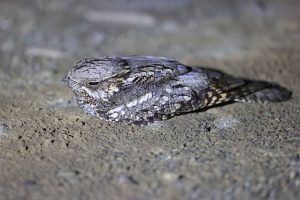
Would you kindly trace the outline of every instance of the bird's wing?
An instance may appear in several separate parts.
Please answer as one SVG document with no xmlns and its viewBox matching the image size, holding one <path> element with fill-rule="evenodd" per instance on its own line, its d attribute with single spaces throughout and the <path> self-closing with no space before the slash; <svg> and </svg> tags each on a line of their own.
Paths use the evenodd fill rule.
<svg viewBox="0 0 300 200">
<path fill-rule="evenodd" d="M 123 63 L 128 66 L 127 69 L 126 74 L 122 74 L 123 80 L 123 85 L 138 84 L 142 85 L 156 82 L 169 79 L 188 72 L 191 71 L 191 68 L 179 63 L 176 61 L 165 58 L 160 57 L 142 56 L 132 56 L 130 57 L 122 57 Z"/>
</svg>

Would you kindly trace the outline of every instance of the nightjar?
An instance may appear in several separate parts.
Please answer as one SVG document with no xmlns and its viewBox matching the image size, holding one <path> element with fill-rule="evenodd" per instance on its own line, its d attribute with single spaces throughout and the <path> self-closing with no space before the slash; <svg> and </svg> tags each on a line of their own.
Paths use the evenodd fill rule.
<svg viewBox="0 0 300 200">
<path fill-rule="evenodd" d="M 67 84 L 74 92 L 79 105 L 84 112 L 90 115 L 95 116 L 108 121 L 117 121 L 137 125 L 146 125 L 153 122 L 167 119 L 176 115 L 202 109 L 227 102 L 241 101 L 244 102 L 275 102 L 287 100 L 291 97 L 291 92 L 277 84 L 263 81 L 255 81 L 232 77 L 221 72 L 209 69 L 201 68 L 193 68 L 167 58 L 148 56 L 130 56 L 126 57 L 106 57 L 80 60 L 68 73 L 64 79 Z"/>
</svg>

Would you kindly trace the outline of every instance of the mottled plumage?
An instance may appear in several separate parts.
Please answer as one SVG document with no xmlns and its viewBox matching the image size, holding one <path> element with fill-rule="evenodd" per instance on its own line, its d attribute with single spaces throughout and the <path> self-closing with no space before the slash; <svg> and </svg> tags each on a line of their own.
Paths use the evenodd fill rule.
<svg viewBox="0 0 300 200">
<path fill-rule="evenodd" d="M 233 77 L 217 71 L 199 68 L 193 68 L 182 64 L 174 60 L 160 57 L 144 56 L 129 56 L 127 57 L 107 57 L 92 59 L 84 59 L 78 62 L 68 73 L 64 80 L 74 92 L 78 102 L 83 111 L 90 115 L 95 116 L 108 121 L 119 121 L 137 125 L 144 125 L 156 121 L 164 120 L 179 114 L 197 110 L 212 106 L 226 102 L 241 101 L 251 102 L 282 101 L 289 99 L 291 94 L 288 90 L 276 84 L 263 81 L 252 81 Z"/>
</svg>

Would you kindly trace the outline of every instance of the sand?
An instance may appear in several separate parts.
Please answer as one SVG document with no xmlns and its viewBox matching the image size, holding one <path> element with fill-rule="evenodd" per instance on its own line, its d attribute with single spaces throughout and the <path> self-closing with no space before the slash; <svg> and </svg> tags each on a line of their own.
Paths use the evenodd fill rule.
<svg viewBox="0 0 300 200">
<path fill-rule="evenodd" d="M 1 0 L 0 5 L 0 200 L 51 199 L 125 199 L 131 200 L 193 199 L 299 199 L 300 195 L 300 14 L 300 1 L 241 1 L 235 0 L 219 1 L 179 0 L 87 1 L 73 0 L 33 1 Z M 70 90 L 60 81 L 73 64 L 81 58 L 135 54 L 164 56 L 176 59 L 185 64 L 196 66 L 207 66 L 236 76 L 277 82 L 293 91 L 293 98 L 287 102 L 267 104 L 236 103 L 199 112 L 182 115 L 160 123 L 144 127 L 138 127 L 103 121 L 86 115 L 78 107 Z"/>
</svg>

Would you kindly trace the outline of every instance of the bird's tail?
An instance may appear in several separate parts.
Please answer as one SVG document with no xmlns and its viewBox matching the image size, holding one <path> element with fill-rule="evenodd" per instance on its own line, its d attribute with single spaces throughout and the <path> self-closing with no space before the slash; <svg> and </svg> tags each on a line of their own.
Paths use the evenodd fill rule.
<svg viewBox="0 0 300 200">
<path fill-rule="evenodd" d="M 276 102 L 285 101 L 291 98 L 292 93 L 290 91 L 283 87 L 277 84 L 263 81 L 247 81 L 247 84 L 243 85 L 240 89 L 241 89 L 241 93 L 235 95 L 234 101 L 251 102 L 262 102 L 260 103 L 269 102 Z"/>
<path fill-rule="evenodd" d="M 242 102 L 278 102 L 287 100 L 291 98 L 292 93 L 285 88 L 275 83 L 268 82 L 264 81 L 256 81 L 237 78 L 222 74 L 209 71 L 209 75 L 211 75 L 210 83 L 209 87 L 206 92 L 205 98 L 205 102 L 204 107 L 211 106 L 222 103 L 235 101 Z"/>
</svg>

